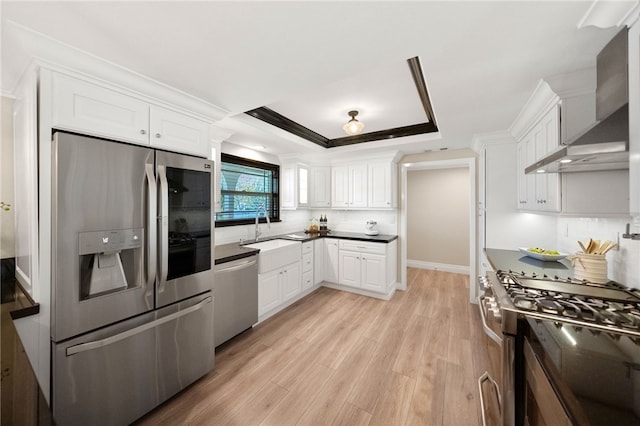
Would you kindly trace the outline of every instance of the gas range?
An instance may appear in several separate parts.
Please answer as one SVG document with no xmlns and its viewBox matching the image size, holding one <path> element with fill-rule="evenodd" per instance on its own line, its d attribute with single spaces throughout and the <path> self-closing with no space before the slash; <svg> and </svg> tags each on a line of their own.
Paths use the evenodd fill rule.
<svg viewBox="0 0 640 426">
<path fill-rule="evenodd" d="M 637 290 L 629 289 L 612 282 L 603 285 L 574 279 L 555 276 L 528 274 L 521 272 L 499 270 L 479 280 L 481 287 L 490 288 L 489 293 L 484 299 L 487 309 L 491 310 L 495 317 L 501 317 L 503 331 L 515 331 L 517 316 L 524 316 L 530 318 L 555 321 L 559 324 L 569 324 L 578 330 L 585 328 L 595 333 L 606 332 L 617 336 L 626 335 L 640 345 L 640 294 Z"/>
</svg>

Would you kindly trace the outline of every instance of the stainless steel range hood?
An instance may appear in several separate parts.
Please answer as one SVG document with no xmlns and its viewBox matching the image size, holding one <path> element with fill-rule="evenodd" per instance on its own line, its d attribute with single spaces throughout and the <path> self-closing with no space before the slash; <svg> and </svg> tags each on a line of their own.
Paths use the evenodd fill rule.
<svg viewBox="0 0 640 426">
<path fill-rule="evenodd" d="M 629 157 L 628 74 L 627 30 L 625 26 L 603 49 L 597 57 L 596 118 L 596 123 L 571 141 L 564 141 L 562 146 L 525 169 L 525 173 L 576 172 L 627 169 L 629 165 Z"/>
</svg>

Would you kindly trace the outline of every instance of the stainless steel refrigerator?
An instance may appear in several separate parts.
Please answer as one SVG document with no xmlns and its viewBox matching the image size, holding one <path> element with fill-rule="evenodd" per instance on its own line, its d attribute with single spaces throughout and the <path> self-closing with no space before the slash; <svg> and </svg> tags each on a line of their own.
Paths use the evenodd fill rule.
<svg viewBox="0 0 640 426">
<path fill-rule="evenodd" d="M 138 418 L 205 374 L 213 368 L 213 241 L 213 161 L 117 142 L 56 131 L 53 141 L 53 198 L 51 347 L 52 355 L 52 409 L 56 424 L 127 424 Z"/>
</svg>

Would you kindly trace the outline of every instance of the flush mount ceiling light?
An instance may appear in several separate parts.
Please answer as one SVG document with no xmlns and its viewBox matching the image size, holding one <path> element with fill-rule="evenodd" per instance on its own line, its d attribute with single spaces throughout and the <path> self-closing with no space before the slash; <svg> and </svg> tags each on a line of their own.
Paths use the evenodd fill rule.
<svg viewBox="0 0 640 426">
<path fill-rule="evenodd" d="M 364 124 L 355 118 L 358 114 L 359 111 L 353 110 L 348 112 L 348 115 L 352 118 L 343 126 L 343 130 L 349 135 L 356 135 L 361 133 L 364 128 Z"/>
</svg>

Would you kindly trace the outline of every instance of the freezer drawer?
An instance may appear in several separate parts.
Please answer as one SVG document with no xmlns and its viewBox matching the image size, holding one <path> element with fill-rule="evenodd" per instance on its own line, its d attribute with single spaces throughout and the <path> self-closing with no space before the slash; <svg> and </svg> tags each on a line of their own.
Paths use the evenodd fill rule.
<svg viewBox="0 0 640 426">
<path fill-rule="evenodd" d="M 53 412 L 55 423 L 63 425 L 85 425 L 90 424 L 113 425 L 129 424 L 208 372 L 213 366 L 213 304 L 210 292 L 190 299 L 53 346 Z"/>
</svg>

